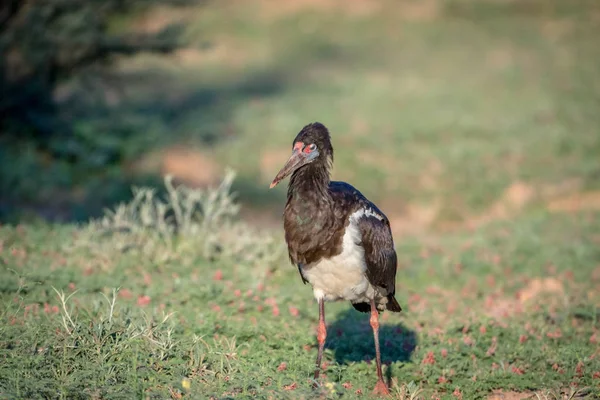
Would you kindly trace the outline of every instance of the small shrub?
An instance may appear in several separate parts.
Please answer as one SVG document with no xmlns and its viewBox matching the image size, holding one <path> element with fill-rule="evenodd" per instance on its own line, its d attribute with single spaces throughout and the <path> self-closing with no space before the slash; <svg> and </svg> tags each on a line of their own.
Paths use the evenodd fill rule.
<svg viewBox="0 0 600 400">
<path fill-rule="evenodd" d="M 94 253 L 103 255 L 114 253 L 135 252 L 156 262 L 163 262 L 174 259 L 193 259 L 199 256 L 211 260 L 225 260 L 235 263 L 242 263 L 247 266 L 269 266 L 282 257 L 283 251 L 280 240 L 276 240 L 272 235 L 258 230 L 237 219 L 239 207 L 230 191 L 235 175 L 232 170 L 228 170 L 219 186 L 205 189 L 175 186 L 171 175 L 164 178 L 166 194 L 162 199 L 154 188 L 134 188 L 132 200 L 106 212 L 105 216 L 97 220 L 93 220 L 83 230 L 77 242 L 78 246 L 86 246 Z"/>
</svg>

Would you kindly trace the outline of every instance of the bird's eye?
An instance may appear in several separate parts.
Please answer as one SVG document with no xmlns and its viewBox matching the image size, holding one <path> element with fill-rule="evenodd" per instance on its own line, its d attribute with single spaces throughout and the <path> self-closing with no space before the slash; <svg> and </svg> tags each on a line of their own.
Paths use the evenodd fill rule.
<svg viewBox="0 0 600 400">
<path fill-rule="evenodd" d="M 316 145 L 314 143 L 312 144 L 311 144 L 305 147 L 304 151 L 306 152 L 304 153 L 310 153 L 316 149 Z"/>
</svg>

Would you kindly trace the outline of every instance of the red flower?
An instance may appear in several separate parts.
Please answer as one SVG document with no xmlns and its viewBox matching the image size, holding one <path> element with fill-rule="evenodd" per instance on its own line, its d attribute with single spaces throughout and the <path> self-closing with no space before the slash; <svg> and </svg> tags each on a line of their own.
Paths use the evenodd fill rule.
<svg viewBox="0 0 600 400">
<path fill-rule="evenodd" d="M 221 270 L 216 270 L 213 276 L 213 280 L 217 281 L 221 281 L 223 278 L 223 274 Z"/>
<path fill-rule="evenodd" d="M 524 371 L 522 369 L 515 366 L 512 366 L 511 369 L 512 372 L 518 375 L 523 375 L 524 373 Z"/>
<path fill-rule="evenodd" d="M 287 368 L 287 364 L 284 362 L 282 362 L 277 368 L 277 370 L 281 372 L 282 371 L 286 370 Z"/>
<path fill-rule="evenodd" d="M 473 339 L 470 336 L 466 335 L 463 338 L 463 343 L 468 346 L 472 346 L 474 343 Z"/>
<path fill-rule="evenodd" d="M 292 306 L 289 306 L 289 313 L 294 317 L 298 317 L 299 315 L 299 311 L 296 307 Z"/>
<path fill-rule="evenodd" d="M 422 360 L 422 364 L 427 364 L 434 365 L 436 361 L 435 362 L 435 357 L 433 351 L 429 351 L 431 352 L 428 352 L 424 359 Z"/>
<path fill-rule="evenodd" d="M 558 371 L 559 369 L 559 367 L 557 363 L 554 363 L 552 367 L 553 370 Z"/>
<path fill-rule="evenodd" d="M 146 306 L 149 304 L 150 304 L 151 299 L 149 296 L 145 295 L 140 295 L 137 300 L 137 305 L 141 307 Z"/>
<path fill-rule="evenodd" d="M 452 394 L 455 397 L 461 400 L 462 400 L 462 394 L 459 388 L 456 388 Z"/>
<path fill-rule="evenodd" d="M 556 339 L 562 337 L 562 333 L 560 329 L 556 329 L 556 330 L 552 332 L 548 332 L 546 336 L 550 338 Z"/>
<path fill-rule="evenodd" d="M 520 335 L 519 339 L 519 343 L 523 344 L 523 343 L 527 341 L 528 338 L 527 335 L 521 334 L 523 335 Z"/>
</svg>

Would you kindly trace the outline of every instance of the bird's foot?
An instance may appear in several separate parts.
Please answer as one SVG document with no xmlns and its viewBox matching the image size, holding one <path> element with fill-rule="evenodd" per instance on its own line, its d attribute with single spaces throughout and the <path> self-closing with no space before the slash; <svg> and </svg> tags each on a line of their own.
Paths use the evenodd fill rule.
<svg viewBox="0 0 600 400">
<path fill-rule="evenodd" d="M 378 381 L 373 391 L 374 396 L 375 395 L 382 396 L 389 396 L 390 392 L 387 386 L 382 380 L 378 380 Z"/>
</svg>

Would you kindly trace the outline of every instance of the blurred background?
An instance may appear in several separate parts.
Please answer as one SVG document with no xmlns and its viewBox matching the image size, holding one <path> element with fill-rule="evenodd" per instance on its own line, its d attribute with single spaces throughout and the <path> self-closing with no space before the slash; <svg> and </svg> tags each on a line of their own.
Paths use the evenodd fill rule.
<svg viewBox="0 0 600 400">
<path fill-rule="evenodd" d="M 268 185 L 288 156 L 293 138 L 306 123 L 320 121 L 331 129 L 335 151 L 334 179 L 348 181 L 383 208 L 398 235 L 477 226 L 488 221 L 539 210 L 564 211 L 600 207 L 600 3 L 596 0 L 204 0 L 61 0 L 43 1 L 5 0 L 0 7 L 0 221 L 8 223 L 37 221 L 84 221 L 131 197 L 131 185 L 162 186 L 162 176 L 172 173 L 179 182 L 198 187 L 218 184 L 228 166 L 239 172 L 233 189 L 242 205 L 242 217 L 261 226 L 278 226 L 285 199 L 285 184 L 269 192 Z"/>
</svg>

